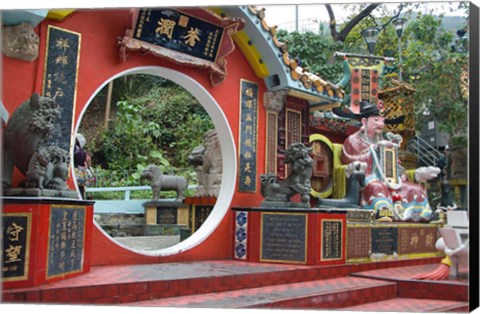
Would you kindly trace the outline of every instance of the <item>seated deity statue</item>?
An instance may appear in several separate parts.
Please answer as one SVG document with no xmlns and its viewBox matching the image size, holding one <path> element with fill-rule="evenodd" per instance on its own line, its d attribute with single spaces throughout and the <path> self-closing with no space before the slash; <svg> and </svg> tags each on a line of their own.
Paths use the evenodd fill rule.
<svg viewBox="0 0 480 314">
<path fill-rule="evenodd" d="M 398 150 L 403 138 L 390 132 L 384 135 L 383 131 L 385 122 L 384 113 L 374 104 L 362 101 L 359 114 L 352 114 L 352 118 L 359 119 L 361 123 L 360 129 L 346 139 L 343 146 L 341 159 L 343 164 L 349 164 L 353 162 L 363 162 L 367 164 L 365 172 L 365 180 L 360 202 L 361 208 L 374 210 L 376 219 L 387 221 L 405 221 L 426 222 L 431 220 L 432 214 L 425 189 L 421 185 L 408 181 L 398 156 Z"/>
</svg>

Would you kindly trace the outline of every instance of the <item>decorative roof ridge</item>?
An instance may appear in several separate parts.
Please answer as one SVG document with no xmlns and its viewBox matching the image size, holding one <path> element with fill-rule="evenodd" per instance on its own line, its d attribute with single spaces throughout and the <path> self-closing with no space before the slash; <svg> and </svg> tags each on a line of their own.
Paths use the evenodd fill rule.
<svg viewBox="0 0 480 314">
<path fill-rule="evenodd" d="M 298 63 L 295 59 L 292 59 L 288 53 L 288 42 L 283 42 L 279 41 L 276 35 L 278 26 L 269 26 L 265 20 L 265 8 L 256 9 L 258 8 L 255 6 L 247 6 L 250 13 L 257 16 L 264 31 L 269 33 L 272 37 L 273 44 L 279 49 L 281 60 L 282 58 L 284 64 L 289 68 L 291 78 L 296 81 L 300 81 L 305 88 L 314 90 L 320 93 L 325 93 L 330 97 L 337 97 L 341 99 L 345 96 L 345 91 L 338 85 L 325 80 L 317 75 L 310 72 L 305 68 L 300 67 Z"/>
<path fill-rule="evenodd" d="M 416 92 L 416 89 L 411 85 L 405 82 L 397 80 L 398 79 L 392 79 L 391 82 L 396 86 L 384 89 L 384 90 L 379 91 L 379 94 L 384 94 L 397 91 L 403 88 L 408 91 L 412 93 Z"/>
</svg>

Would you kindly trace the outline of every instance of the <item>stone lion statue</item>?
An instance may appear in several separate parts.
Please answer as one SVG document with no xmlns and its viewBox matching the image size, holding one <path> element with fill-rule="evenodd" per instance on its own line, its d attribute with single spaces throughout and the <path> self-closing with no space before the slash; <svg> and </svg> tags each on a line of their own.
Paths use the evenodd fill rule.
<svg viewBox="0 0 480 314">
<path fill-rule="evenodd" d="M 261 205 L 265 207 L 271 206 L 304 207 L 309 207 L 311 185 L 310 181 L 312 173 L 313 164 L 313 160 L 309 155 L 311 148 L 306 147 L 303 143 L 292 143 L 286 151 L 286 156 L 285 163 L 290 165 L 290 172 L 286 179 L 281 182 L 274 174 L 264 174 L 260 176 L 261 186 L 261 193 L 265 200 Z M 290 202 L 290 198 L 297 194 L 301 194 L 301 203 L 294 203 Z"/>
<path fill-rule="evenodd" d="M 15 166 L 26 178 L 24 185 L 25 188 L 44 190 L 44 188 L 55 190 L 67 190 L 67 186 L 65 182 L 68 177 L 69 152 L 55 146 L 46 146 L 46 141 L 55 128 L 55 123 L 60 113 L 60 108 L 53 98 L 40 96 L 35 92 L 31 97 L 17 108 L 8 121 L 4 134 L 4 152 L 5 152 L 3 164 L 3 188 L 8 189 L 12 187 L 12 179 Z"/>
<path fill-rule="evenodd" d="M 180 202 L 183 201 L 185 192 L 188 186 L 188 182 L 184 177 L 175 175 L 164 175 L 159 166 L 153 165 L 148 165 L 143 171 L 141 177 L 141 181 L 148 180 L 152 189 L 153 195 L 152 200 L 158 200 L 160 197 L 160 191 L 176 191 L 177 193 L 176 201 Z"/>
<path fill-rule="evenodd" d="M 198 196 L 218 196 L 221 184 L 222 174 L 222 160 L 220 144 L 218 138 L 218 136 L 215 130 L 210 130 L 205 133 L 204 143 L 194 148 L 188 158 L 190 164 L 196 167 L 197 178 L 198 184 L 195 195 Z"/>
</svg>

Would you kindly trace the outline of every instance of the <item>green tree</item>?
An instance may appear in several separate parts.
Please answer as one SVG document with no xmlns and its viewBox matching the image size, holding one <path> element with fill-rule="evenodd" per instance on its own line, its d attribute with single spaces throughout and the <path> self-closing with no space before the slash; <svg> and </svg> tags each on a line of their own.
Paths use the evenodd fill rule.
<svg viewBox="0 0 480 314">
<path fill-rule="evenodd" d="M 381 29 L 374 54 L 395 58 L 397 66 L 399 61 L 398 38 L 391 21 L 400 16 L 405 17 L 408 21 L 401 40 L 402 48 L 402 62 L 401 67 L 403 80 L 413 86 L 417 91 L 414 95 L 416 108 L 417 128 L 420 129 L 426 117 L 424 113 L 429 113 L 428 120 L 435 119 L 441 130 L 449 134 L 461 145 L 466 145 L 466 137 L 468 109 L 468 81 L 467 72 L 468 56 L 465 52 L 468 45 L 468 38 L 456 42 L 462 45 L 452 52 L 452 45 L 455 41 L 455 30 L 446 30 L 443 26 L 443 16 L 431 12 L 427 14 L 417 13 L 422 4 L 400 4 L 392 10 L 379 3 L 355 6 L 356 10 L 344 23 L 337 25 L 333 6 L 327 5 L 330 18 L 331 38 L 316 38 L 311 34 L 281 34 L 283 40 L 288 40 L 289 55 L 298 56 L 310 71 L 319 73 L 323 78 L 336 82 L 340 72 L 336 66 L 328 63 L 334 51 L 367 54 L 366 46 L 360 31 L 370 26 Z M 457 9 L 456 13 L 463 15 L 465 23 L 462 27 L 467 25 L 468 7 L 467 2 L 460 2 L 452 9 Z M 382 80 L 383 87 L 389 86 L 391 76 Z M 353 5 L 341 6 L 345 10 Z M 328 49 L 324 43 L 328 43 Z"/>
<path fill-rule="evenodd" d="M 198 101 L 187 91 L 173 82 L 160 78 L 147 75 L 141 75 L 137 77 L 134 75 L 126 79 L 122 77 L 114 81 L 113 98 L 117 99 L 116 104 L 113 109 L 114 114 L 106 130 L 99 130 L 102 134 L 99 141 L 89 145 L 89 149 L 94 156 L 94 162 L 102 176 L 108 178 L 106 184 L 111 186 L 138 185 L 141 172 L 148 164 L 154 164 L 162 166 L 164 173 L 173 173 L 186 176 L 191 183 L 195 183 L 194 168 L 188 163 L 188 156 L 193 149 L 203 142 L 204 133 L 214 128 L 213 124 L 207 113 Z M 137 84 L 144 87 L 132 89 L 131 84 Z M 92 112 L 86 120 L 94 119 Z M 104 97 L 103 91 L 96 97 Z"/>
<path fill-rule="evenodd" d="M 290 56 L 298 58 L 301 62 L 301 66 L 309 71 L 318 75 L 324 79 L 334 82 L 339 81 L 343 72 L 342 67 L 339 63 L 332 62 L 332 57 L 335 52 L 340 50 L 342 46 L 341 42 L 336 42 L 330 37 L 311 32 L 293 32 L 289 33 L 284 30 L 280 30 L 277 34 L 277 36 L 280 41 L 288 43 L 288 52 Z"/>
</svg>

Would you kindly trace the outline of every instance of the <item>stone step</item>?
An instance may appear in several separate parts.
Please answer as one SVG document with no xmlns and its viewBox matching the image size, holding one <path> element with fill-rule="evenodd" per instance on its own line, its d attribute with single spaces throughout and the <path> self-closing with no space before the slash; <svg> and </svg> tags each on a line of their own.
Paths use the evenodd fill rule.
<svg viewBox="0 0 480 314">
<path fill-rule="evenodd" d="M 397 295 L 396 283 L 391 282 L 346 276 L 344 277 L 296 283 L 269 286 L 216 293 L 210 293 L 185 296 L 128 303 L 122 304 L 129 306 L 181 307 L 200 308 L 268 308 L 299 309 L 331 309 L 393 298 Z"/>
<path fill-rule="evenodd" d="M 391 298 L 393 299 L 384 300 L 342 308 L 342 311 L 363 311 L 367 312 L 371 311 L 386 312 L 416 312 L 420 313 L 431 312 L 443 313 L 448 312 L 469 312 L 469 303 L 464 301 L 454 301 L 434 299 L 401 298 Z"/>
<path fill-rule="evenodd" d="M 267 287 L 301 283 L 306 287 L 313 285 L 314 294 L 323 294 L 322 285 L 317 281 L 335 282 L 342 283 L 347 277 L 350 281 L 373 280 L 379 282 L 388 282 L 387 278 L 354 277 L 355 274 L 391 268 L 406 267 L 414 274 L 419 270 L 415 267 L 427 267 L 426 270 L 435 268 L 438 262 L 434 259 L 421 259 L 417 260 L 393 261 L 374 263 L 328 266 L 315 266 L 263 263 L 254 263 L 232 260 L 219 260 L 177 263 L 167 263 L 135 265 L 95 266 L 86 274 L 29 288 L 13 289 L 3 289 L 1 301 L 10 303 L 113 304 L 126 303 L 186 296 L 192 297 L 212 293 L 233 292 L 240 290 L 259 288 L 271 289 Z M 439 299 L 448 299 L 444 295 L 453 289 L 449 287 L 436 291 Z M 290 298 L 277 300 L 277 306 L 290 306 Z M 422 290 L 434 290 L 428 282 L 415 283 L 426 285 Z M 298 294 L 298 304 L 303 297 L 310 298 L 310 295 Z M 403 288 L 401 281 L 390 281 Z M 468 284 L 463 287 L 456 287 L 455 290 L 468 289 Z M 410 290 L 418 290 L 417 286 L 405 287 Z M 302 285 L 297 285 L 297 291 L 301 291 Z M 408 295 L 401 295 L 399 290 L 399 297 L 412 297 Z M 389 270 L 390 274 L 398 272 Z M 461 299 L 454 299 L 458 301 L 466 301 Z"/>
<path fill-rule="evenodd" d="M 96 266 L 87 274 L 30 288 L 14 289 L 6 289 L 2 291 L 3 302 L 23 303 L 34 302 L 38 303 L 87 304 L 114 304 L 137 301 L 172 297 L 177 296 L 229 291 L 270 285 L 291 283 L 343 276 L 347 276 L 351 269 L 346 265 L 331 267 L 311 267 L 303 265 L 295 265 L 260 263 L 250 263 L 232 260 L 216 260 L 195 262 L 136 265 Z"/>
</svg>

